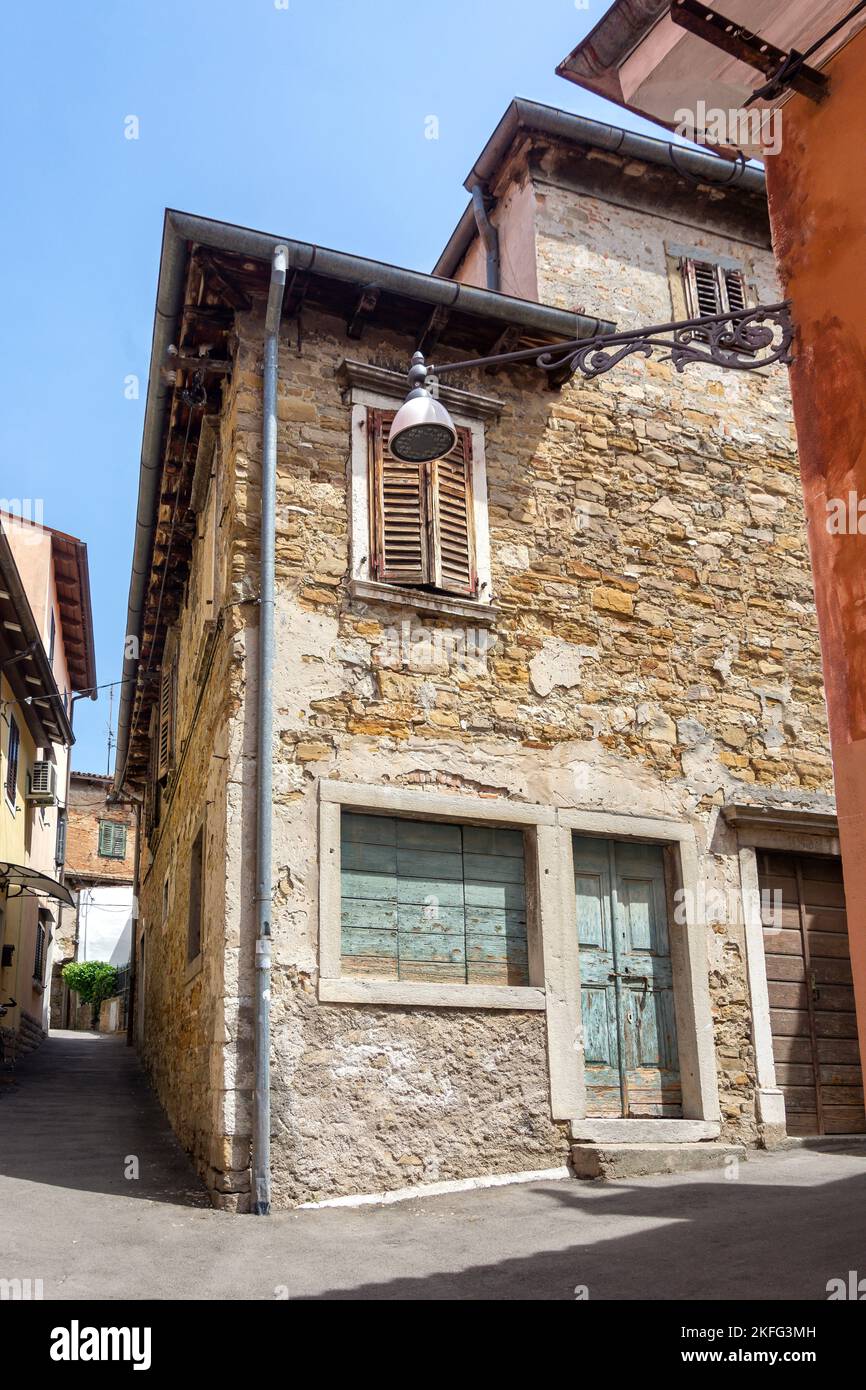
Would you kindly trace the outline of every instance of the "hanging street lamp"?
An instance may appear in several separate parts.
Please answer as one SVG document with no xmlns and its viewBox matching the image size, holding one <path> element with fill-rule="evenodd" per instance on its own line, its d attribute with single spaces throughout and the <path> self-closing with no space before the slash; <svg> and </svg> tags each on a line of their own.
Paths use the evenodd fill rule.
<svg viewBox="0 0 866 1390">
<path fill-rule="evenodd" d="M 576 340 L 540 349 L 534 348 L 428 367 L 421 352 L 414 353 L 408 374 L 409 394 L 395 416 L 390 429 L 388 447 L 393 456 L 401 461 L 422 463 L 444 458 L 455 446 L 458 432 L 447 410 L 433 394 L 439 377 L 457 371 L 531 361 L 548 376 L 551 385 L 558 386 L 578 373 L 591 380 L 611 369 L 633 353 L 648 358 L 662 349 L 679 373 L 690 363 L 703 363 L 748 373 L 777 363 L 790 364 L 794 329 L 789 312 L 789 301 L 781 303 Z"/>
</svg>

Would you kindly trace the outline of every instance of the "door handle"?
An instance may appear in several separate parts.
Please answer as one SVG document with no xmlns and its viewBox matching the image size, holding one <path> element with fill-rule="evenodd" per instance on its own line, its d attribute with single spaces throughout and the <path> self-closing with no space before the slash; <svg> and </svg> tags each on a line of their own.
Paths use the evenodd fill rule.
<svg viewBox="0 0 866 1390">
<path fill-rule="evenodd" d="M 817 1001 L 820 996 L 820 989 L 817 982 L 814 970 L 810 972 L 810 984 L 812 997 L 813 1001 Z"/>
</svg>

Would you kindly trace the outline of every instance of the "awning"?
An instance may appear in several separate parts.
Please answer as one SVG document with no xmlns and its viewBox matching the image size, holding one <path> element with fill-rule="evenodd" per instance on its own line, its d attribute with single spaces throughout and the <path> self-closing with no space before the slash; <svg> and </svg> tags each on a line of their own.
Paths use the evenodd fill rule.
<svg viewBox="0 0 866 1390">
<path fill-rule="evenodd" d="M 11 895 L 18 896 L 22 893 L 42 894 L 56 899 L 63 904 L 74 907 L 76 902 L 67 888 L 59 882 L 35 870 L 16 864 L 0 861 L 0 891 L 17 888 L 18 892 Z"/>
</svg>

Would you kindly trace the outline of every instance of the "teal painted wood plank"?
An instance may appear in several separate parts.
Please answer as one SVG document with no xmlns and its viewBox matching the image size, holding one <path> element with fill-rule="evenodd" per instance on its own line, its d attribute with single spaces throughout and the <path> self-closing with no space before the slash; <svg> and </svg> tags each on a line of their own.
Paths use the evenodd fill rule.
<svg viewBox="0 0 866 1390">
<path fill-rule="evenodd" d="M 465 912 L 465 921 L 467 937 L 474 935 L 495 935 L 526 939 L 527 929 L 526 914 L 520 909 L 505 909 L 497 907 L 468 906 Z"/>
<path fill-rule="evenodd" d="M 360 843 L 346 843 L 341 845 L 341 869 L 358 870 L 377 873 L 397 874 L 397 851 L 396 846 Z"/>
<path fill-rule="evenodd" d="M 346 956 L 342 966 L 342 974 L 349 978 L 362 978 L 386 981 L 396 981 L 400 979 L 397 957 L 374 957 Z"/>
<path fill-rule="evenodd" d="M 524 866 L 522 858 L 468 853 L 464 853 L 463 859 L 466 879 L 497 883 L 501 882 L 524 883 Z"/>
<path fill-rule="evenodd" d="M 465 853 L 492 856 L 503 856 L 524 859 L 524 837 L 521 831 L 504 829 L 497 827 L 484 827 L 466 826 L 463 830 L 463 848 Z"/>
<path fill-rule="evenodd" d="M 483 883 L 476 880 L 466 881 L 464 888 L 466 907 L 487 907 L 505 910 L 525 910 L 526 902 L 525 889 L 523 883 Z"/>
<path fill-rule="evenodd" d="M 355 928 L 396 931 L 398 924 L 397 907 L 395 903 L 382 902 L 375 899 L 355 899 L 344 897 L 342 903 L 341 919 L 343 928 Z"/>
<path fill-rule="evenodd" d="M 397 879 L 389 875 L 348 871 L 344 870 L 341 875 L 341 892 L 343 899 L 372 899 L 384 902 L 397 902 Z"/>
<path fill-rule="evenodd" d="M 403 960 L 400 964 L 400 981 L 411 981 L 435 983 L 466 983 L 466 965 L 461 963 Z"/>
<path fill-rule="evenodd" d="M 396 823 L 397 844 L 400 849 L 461 853 L 461 826 L 452 824 L 432 822 L 422 822 L 398 819 Z"/>
<path fill-rule="evenodd" d="M 341 814 L 341 840 L 345 843 L 396 844 L 396 821 L 392 818 L 352 813 L 343 810 Z"/>
<path fill-rule="evenodd" d="M 459 853 L 453 853 L 397 847 L 397 873 L 401 876 L 422 877 L 448 881 L 461 881 L 463 877 L 463 856 Z"/>
<path fill-rule="evenodd" d="M 499 962 L 468 961 L 466 971 L 467 983 L 490 985 L 526 986 L 530 983 L 527 966 L 518 963 L 505 961 Z"/>
<path fill-rule="evenodd" d="M 446 934 L 427 934 L 415 935 L 411 933 L 399 933 L 399 961 L 436 961 L 458 963 L 465 961 L 465 952 L 463 940 Z"/>
<path fill-rule="evenodd" d="M 418 877 L 408 875 L 397 878 L 397 901 L 402 904 L 438 904 L 443 907 L 451 907 L 462 906 L 464 899 L 464 886 L 462 881 L 452 881 Z"/>
<path fill-rule="evenodd" d="M 475 961 L 501 961 L 505 960 L 525 964 L 528 960 L 527 943 L 516 938 L 489 936 L 466 937 L 466 954 L 468 959 Z"/>
<path fill-rule="evenodd" d="M 417 934 L 426 933 L 458 935 L 462 938 L 465 934 L 464 910 L 462 906 L 437 906 L 429 904 L 401 904 L 397 909 L 397 925 L 400 931 Z"/>
<path fill-rule="evenodd" d="M 357 928 L 348 928 L 344 926 L 341 935 L 342 952 L 344 956 L 373 956 L 398 958 L 398 931 L 391 931 Z"/>
</svg>

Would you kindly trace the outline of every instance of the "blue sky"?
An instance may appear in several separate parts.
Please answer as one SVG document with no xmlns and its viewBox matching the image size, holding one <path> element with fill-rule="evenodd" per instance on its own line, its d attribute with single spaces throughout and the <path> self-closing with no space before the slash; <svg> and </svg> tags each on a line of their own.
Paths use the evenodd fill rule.
<svg viewBox="0 0 866 1390">
<path fill-rule="evenodd" d="M 554 67 L 609 7 L 604 0 L 426 0 L 148 0 L 143 5 L 124 0 L 42 0 L 39 5 L 4 3 L 0 29 L 5 71 L 0 98 L 4 183 L 0 243 L 5 273 L 5 395 L 0 416 L 0 496 L 43 499 L 45 522 L 88 542 L 99 682 L 120 676 L 144 404 L 163 213 L 167 205 L 429 271 L 467 202 L 462 181 L 512 97 L 520 95 L 640 130 L 660 132 L 555 76 Z M 106 767 L 108 691 L 95 703 L 77 702 L 75 767 L 102 771 Z M 141 399 L 126 399 L 124 380 L 134 373 L 142 383 Z M 424 138 L 427 117 L 438 117 L 439 139 Z M 124 138 L 128 116 L 138 117 L 139 139 Z"/>
</svg>

